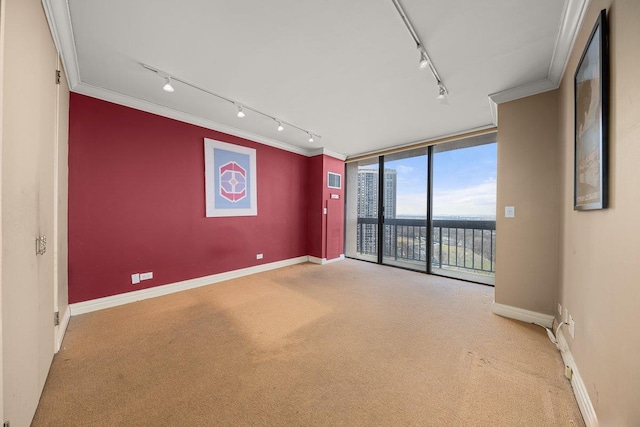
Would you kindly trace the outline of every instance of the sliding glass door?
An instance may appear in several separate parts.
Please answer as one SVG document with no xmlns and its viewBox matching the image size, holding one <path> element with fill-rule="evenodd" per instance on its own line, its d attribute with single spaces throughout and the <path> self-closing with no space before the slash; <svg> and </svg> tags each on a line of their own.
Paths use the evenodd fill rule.
<svg viewBox="0 0 640 427">
<path fill-rule="evenodd" d="M 379 227 L 379 158 L 375 158 L 347 164 L 347 191 L 346 214 L 345 251 L 347 256 L 368 261 L 378 262 L 378 252 L 379 241 L 378 237 Z"/>
<path fill-rule="evenodd" d="M 495 238 L 497 154 L 496 134 L 488 134 L 433 146 L 404 151 L 347 164 L 347 188 L 345 253 L 349 257 L 493 285 L 495 266 Z"/>
<path fill-rule="evenodd" d="M 433 242 L 431 273 L 488 284 L 494 284 L 495 258 L 496 216 L 497 145 L 494 138 L 482 137 L 433 146 L 433 218 L 432 222 Z"/>
<path fill-rule="evenodd" d="M 382 256 L 382 263 L 426 272 L 427 266 L 428 239 L 427 226 L 428 179 L 428 148 L 423 148 L 394 154 L 383 157 L 384 171 L 382 202 L 383 207 Z"/>
</svg>

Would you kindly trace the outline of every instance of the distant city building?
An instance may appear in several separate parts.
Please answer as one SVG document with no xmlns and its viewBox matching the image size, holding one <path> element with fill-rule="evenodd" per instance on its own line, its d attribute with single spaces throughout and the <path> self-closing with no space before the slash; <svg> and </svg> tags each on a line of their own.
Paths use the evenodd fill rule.
<svg viewBox="0 0 640 427">
<path fill-rule="evenodd" d="M 358 169 L 358 176 L 357 213 L 358 218 L 378 218 L 379 169 Z M 384 169 L 384 190 L 383 194 L 384 202 L 384 212 L 385 218 L 396 218 L 396 210 L 397 174 L 395 169 Z M 357 238 L 358 252 L 365 254 L 377 254 L 377 224 L 373 224 L 363 224 L 357 228 Z"/>
</svg>

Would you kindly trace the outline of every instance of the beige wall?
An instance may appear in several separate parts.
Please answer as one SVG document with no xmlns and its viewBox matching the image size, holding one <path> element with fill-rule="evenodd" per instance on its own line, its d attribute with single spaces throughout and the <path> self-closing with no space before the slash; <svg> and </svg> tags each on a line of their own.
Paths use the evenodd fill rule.
<svg viewBox="0 0 640 427">
<path fill-rule="evenodd" d="M 58 118 L 64 120 L 56 111 L 58 103 L 64 104 L 64 98 L 68 96 L 68 89 L 59 89 L 55 82 L 57 55 L 40 0 L 3 0 L 4 6 L 3 75 L 2 122 L 2 339 L 3 417 L 14 426 L 28 426 L 36 408 L 53 357 L 54 345 L 54 255 L 66 254 L 66 237 L 56 239 L 55 230 L 60 227 L 66 236 L 66 225 L 56 227 L 56 223 L 66 222 L 66 207 L 56 217 L 55 212 L 59 202 L 66 204 L 66 189 L 56 194 L 55 187 L 57 181 L 66 184 L 66 158 L 59 162 L 60 168 L 56 174 L 56 155 L 66 153 L 66 139 L 56 146 L 58 131 L 64 137 L 67 126 L 57 127 Z M 39 257 L 35 253 L 35 238 L 40 235 L 47 235 L 48 251 Z"/>
<path fill-rule="evenodd" d="M 640 426 L 640 334 L 637 323 L 640 319 L 640 185 L 640 9 L 640 2 L 636 0 L 592 0 L 576 42 L 559 92 L 561 156 L 562 160 L 561 251 L 562 259 L 558 300 L 569 310 L 576 323 L 575 340 L 564 332 L 602 426 Z M 602 211 L 577 212 L 573 210 L 573 165 L 574 139 L 573 74 L 599 11 L 606 8 L 608 12 L 611 57 L 610 208 Z"/>
<path fill-rule="evenodd" d="M 559 264 L 559 163 L 557 90 L 499 105 L 497 199 L 495 299 L 497 303 L 545 314 L 553 315 L 557 296 Z M 515 206 L 515 218 L 504 218 L 504 206 Z"/>
<path fill-rule="evenodd" d="M 496 283 L 496 302 L 555 316 L 558 301 L 569 311 L 576 323 L 574 340 L 565 328 L 564 333 L 601 426 L 640 426 L 640 333 L 636 322 L 640 320 L 640 101 L 640 49 L 640 2 L 636 0 L 591 0 L 559 90 L 499 105 L 497 260 Z M 610 28 L 611 95 L 610 130 L 610 209 L 584 212 L 573 211 L 574 99 L 573 75 L 600 9 L 607 9 Z M 516 206 L 516 219 L 506 219 L 502 213 L 505 205 Z"/>
<path fill-rule="evenodd" d="M 0 0 L 0 178 L 2 175 L 2 154 L 3 140 L 2 136 L 3 122 L 4 98 L 3 94 L 4 80 L 4 52 L 5 4 L 5 0 Z M 2 293 L 3 286 L 2 275 L 3 258 L 2 245 L 0 245 L 0 349 L 3 348 L 3 336 L 2 307 L 3 301 Z M 0 421 L 4 421 L 4 397 L 3 374 L 3 360 L 2 351 L 0 351 Z M 2 226 L 2 183 L 0 180 L 0 242 L 3 241 Z"/>
</svg>

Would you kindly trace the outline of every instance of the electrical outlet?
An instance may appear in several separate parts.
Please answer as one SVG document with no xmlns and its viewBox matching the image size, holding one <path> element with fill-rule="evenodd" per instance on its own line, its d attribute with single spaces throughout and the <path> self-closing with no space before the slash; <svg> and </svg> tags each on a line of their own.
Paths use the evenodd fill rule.
<svg viewBox="0 0 640 427">
<path fill-rule="evenodd" d="M 562 306 L 559 302 L 558 305 L 558 315 L 560 315 L 561 317 L 562 313 Z"/>
<path fill-rule="evenodd" d="M 140 280 L 148 280 L 153 278 L 153 272 L 148 272 L 146 273 L 141 273 L 140 276 Z"/>
<path fill-rule="evenodd" d="M 263 254 L 259 253 L 261 254 L 257 254 L 256 256 L 256 259 L 263 259 Z"/>
<path fill-rule="evenodd" d="M 140 282 L 140 274 L 138 273 L 134 274 L 132 274 L 131 277 L 132 284 L 139 284 Z"/>
<path fill-rule="evenodd" d="M 576 338 L 575 337 L 575 323 L 573 318 L 570 314 L 569 316 L 569 332 L 572 339 Z"/>
</svg>

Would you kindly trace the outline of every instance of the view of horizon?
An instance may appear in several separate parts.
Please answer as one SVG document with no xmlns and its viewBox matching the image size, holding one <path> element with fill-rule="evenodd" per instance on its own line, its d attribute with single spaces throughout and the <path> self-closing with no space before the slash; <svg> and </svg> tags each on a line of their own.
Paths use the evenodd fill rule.
<svg viewBox="0 0 640 427">
<path fill-rule="evenodd" d="M 497 143 L 492 143 L 467 148 L 434 153 L 433 187 L 434 185 L 433 218 L 460 218 L 495 219 L 496 213 Z M 426 186 L 427 156 L 418 156 L 393 161 L 392 167 L 397 173 L 396 217 L 415 218 L 426 218 L 426 205 L 427 191 Z"/>
</svg>

